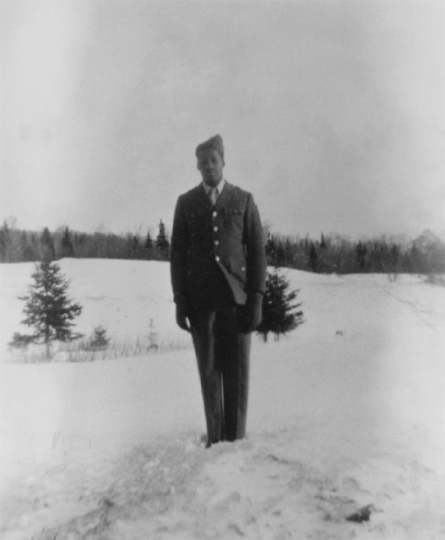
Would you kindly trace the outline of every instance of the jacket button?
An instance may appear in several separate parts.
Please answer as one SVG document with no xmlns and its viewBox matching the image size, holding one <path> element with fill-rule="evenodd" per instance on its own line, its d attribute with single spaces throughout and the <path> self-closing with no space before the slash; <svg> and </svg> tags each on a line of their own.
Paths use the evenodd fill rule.
<svg viewBox="0 0 445 540">
<path fill-rule="evenodd" d="M 218 231 L 218 227 L 216 225 L 213 230 L 216 231 Z"/>
<path fill-rule="evenodd" d="M 212 217 L 217 217 L 217 213 L 215 210 L 212 215 L 214 216 Z"/>
<path fill-rule="evenodd" d="M 219 246 L 219 240 L 215 240 L 214 244 L 217 246 L 218 244 Z"/>
<path fill-rule="evenodd" d="M 218 256 L 216 256 L 215 259 L 218 263 L 220 261 L 220 257 Z"/>
</svg>

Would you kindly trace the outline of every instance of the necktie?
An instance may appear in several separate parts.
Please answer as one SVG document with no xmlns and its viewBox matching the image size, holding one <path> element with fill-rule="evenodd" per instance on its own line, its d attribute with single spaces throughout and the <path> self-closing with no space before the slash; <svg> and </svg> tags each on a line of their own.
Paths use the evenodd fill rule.
<svg viewBox="0 0 445 540">
<path fill-rule="evenodd" d="M 209 191 L 209 197 L 212 204 L 213 205 L 215 205 L 218 197 L 218 192 L 217 188 L 211 188 Z"/>
</svg>

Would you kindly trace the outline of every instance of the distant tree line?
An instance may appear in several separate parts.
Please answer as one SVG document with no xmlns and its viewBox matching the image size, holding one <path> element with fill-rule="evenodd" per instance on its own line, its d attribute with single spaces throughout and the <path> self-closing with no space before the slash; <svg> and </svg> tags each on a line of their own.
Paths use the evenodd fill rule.
<svg viewBox="0 0 445 540">
<path fill-rule="evenodd" d="M 170 243 L 164 223 L 161 221 L 158 228 L 158 233 L 153 239 L 149 231 L 143 236 L 139 234 L 131 234 L 121 235 L 110 233 L 97 232 L 93 233 L 83 233 L 72 231 L 67 227 L 63 227 L 52 233 L 46 228 L 40 233 L 10 228 L 6 222 L 0 227 L 0 262 L 35 262 L 45 260 L 55 260 L 68 257 L 73 258 L 99 258 L 122 259 L 159 260 L 169 260 Z"/>
<path fill-rule="evenodd" d="M 336 235 L 326 236 L 322 234 L 320 238 L 315 240 L 308 237 L 285 236 L 267 233 L 266 246 L 267 259 L 270 266 L 291 268 L 320 273 L 335 273 L 339 274 L 358 273 L 445 273 L 445 243 L 427 230 L 415 240 L 408 241 L 383 236 L 379 238 L 355 241 Z M 74 232 L 67 227 L 60 228 L 51 233 L 47 227 L 41 232 L 30 232 L 11 227 L 5 221 L 0 228 L 0 262 L 25 262 L 62 259 L 66 257 L 155 260 L 169 260 L 170 240 L 162 219 L 158 226 L 157 235 L 152 237 L 150 233 L 121 235 L 101 232 L 89 233 Z"/>
<path fill-rule="evenodd" d="M 339 236 L 326 236 L 322 234 L 320 239 L 314 240 L 309 238 L 289 237 L 268 234 L 266 244 L 266 251 L 269 265 L 292 268 L 320 273 L 335 273 L 339 274 L 362 273 L 417 273 L 421 274 L 445 272 L 445 243 L 430 232 L 426 231 L 416 239 L 411 241 L 392 239 L 384 236 L 377 239 L 355 241 Z"/>
</svg>

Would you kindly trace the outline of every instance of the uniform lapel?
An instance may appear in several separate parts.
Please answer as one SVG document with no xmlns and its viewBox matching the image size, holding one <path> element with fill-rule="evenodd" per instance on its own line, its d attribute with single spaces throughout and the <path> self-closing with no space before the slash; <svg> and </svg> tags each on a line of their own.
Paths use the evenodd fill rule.
<svg viewBox="0 0 445 540">
<path fill-rule="evenodd" d="M 221 209 L 225 207 L 228 201 L 231 199 L 232 195 L 232 186 L 226 180 L 224 187 L 224 188 L 221 193 L 220 193 L 216 203 L 216 207 L 217 209 Z"/>
<path fill-rule="evenodd" d="M 198 202 L 199 206 L 206 206 L 210 208 L 212 207 L 211 202 L 202 184 L 202 183 L 197 186 L 196 192 L 196 201 Z"/>
</svg>

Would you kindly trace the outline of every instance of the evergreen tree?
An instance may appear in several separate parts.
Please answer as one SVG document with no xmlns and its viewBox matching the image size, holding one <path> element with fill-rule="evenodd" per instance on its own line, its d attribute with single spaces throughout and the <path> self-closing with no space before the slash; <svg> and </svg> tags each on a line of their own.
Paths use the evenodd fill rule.
<svg viewBox="0 0 445 540">
<path fill-rule="evenodd" d="M 265 250 L 266 256 L 268 263 L 274 266 L 276 265 L 276 249 L 277 249 L 275 240 L 274 236 L 269 233 L 268 234 L 265 246 Z"/>
<path fill-rule="evenodd" d="M 164 223 L 163 223 L 161 219 L 159 226 L 159 231 L 158 235 L 156 239 L 156 248 L 160 253 L 164 257 L 168 258 L 169 250 L 169 243 L 166 232 Z"/>
<path fill-rule="evenodd" d="M 9 228 L 6 219 L 0 229 L 0 262 L 9 262 L 9 254 L 11 243 L 11 236 Z"/>
<path fill-rule="evenodd" d="M 23 310 L 25 317 L 20 323 L 34 329 L 32 336 L 22 336 L 16 333 L 12 341 L 26 340 L 36 343 L 46 343 L 48 358 L 50 350 L 50 342 L 54 340 L 65 341 L 70 341 L 81 336 L 72 332 L 72 328 L 74 325 L 71 321 L 82 312 L 82 308 L 79 304 L 71 302 L 67 296 L 68 283 L 60 272 L 60 267 L 51 261 L 45 260 L 37 265 L 32 277 L 34 281 L 30 286 L 28 294 L 18 298 L 26 303 Z"/>
<path fill-rule="evenodd" d="M 317 272 L 318 266 L 318 255 L 314 243 L 311 243 L 311 245 L 309 253 L 309 263 L 308 261 L 309 266 L 313 272 Z"/>
<path fill-rule="evenodd" d="M 357 266 L 360 271 L 364 271 L 366 266 L 366 260 L 367 250 L 366 245 L 361 242 L 359 242 L 356 247 L 356 260 Z"/>
<path fill-rule="evenodd" d="M 118 258 L 117 254 L 115 253 L 119 250 L 117 248 L 118 240 L 117 236 L 113 234 L 109 233 L 108 232 L 106 239 L 105 254 L 105 258 Z"/>
<path fill-rule="evenodd" d="M 132 259 L 137 259 L 141 258 L 141 253 L 142 251 L 139 239 L 137 236 L 134 236 L 133 239 L 133 249 L 132 247 L 133 255 Z"/>
<path fill-rule="evenodd" d="M 276 267 L 280 267 L 285 265 L 286 254 L 284 249 L 282 240 L 278 240 L 275 255 L 275 265 Z"/>
<path fill-rule="evenodd" d="M 301 303 L 294 304 L 292 303 L 296 298 L 299 290 L 289 290 L 290 286 L 290 282 L 280 270 L 275 268 L 273 272 L 267 272 L 265 296 L 263 302 L 263 320 L 256 331 L 263 336 L 264 341 L 267 341 L 268 333 L 271 332 L 275 335 L 275 339 L 278 339 L 280 334 L 285 334 L 304 322 L 302 310 L 294 311 L 300 307 Z"/>
<path fill-rule="evenodd" d="M 400 250 L 398 245 L 394 243 L 392 244 L 390 251 L 390 264 L 392 272 L 398 272 L 399 270 Z"/>
<path fill-rule="evenodd" d="M 291 267 L 293 262 L 294 256 L 293 247 L 292 243 L 289 238 L 287 238 L 285 243 L 284 250 L 284 258 L 285 266 L 290 267 Z"/>
<path fill-rule="evenodd" d="M 143 249 L 140 243 L 139 237 L 135 235 L 128 235 L 127 240 L 127 251 L 128 255 L 127 258 L 131 260 L 138 259 L 143 259 Z"/>
<path fill-rule="evenodd" d="M 38 259 L 37 255 L 34 251 L 32 244 L 29 242 L 27 234 L 25 231 L 23 231 L 20 238 L 20 252 L 22 261 L 27 262 L 34 261 Z"/>
<path fill-rule="evenodd" d="M 107 335 L 106 329 L 103 326 L 99 325 L 94 328 L 94 332 L 88 343 L 88 348 L 92 350 L 103 350 L 107 348 L 111 339 Z"/>
<path fill-rule="evenodd" d="M 42 233 L 40 240 L 42 256 L 42 259 L 45 260 L 51 261 L 55 259 L 55 249 L 53 240 L 48 228 L 45 227 Z"/>
<path fill-rule="evenodd" d="M 74 257 L 75 255 L 74 247 L 73 243 L 71 239 L 71 234 L 68 227 L 66 227 L 62 238 L 60 246 L 61 246 L 61 256 L 62 258 L 69 257 Z"/>
<path fill-rule="evenodd" d="M 154 244 L 149 231 L 148 230 L 147 234 L 144 247 L 145 247 L 145 249 L 149 250 L 153 249 L 154 245 Z"/>
</svg>

